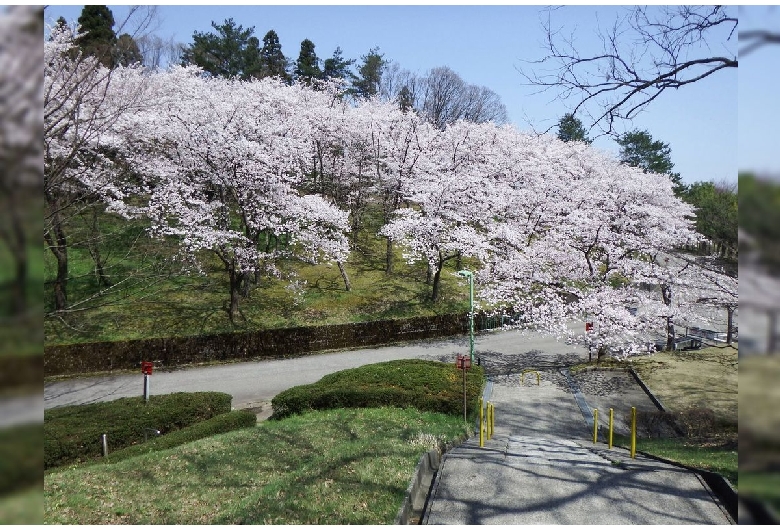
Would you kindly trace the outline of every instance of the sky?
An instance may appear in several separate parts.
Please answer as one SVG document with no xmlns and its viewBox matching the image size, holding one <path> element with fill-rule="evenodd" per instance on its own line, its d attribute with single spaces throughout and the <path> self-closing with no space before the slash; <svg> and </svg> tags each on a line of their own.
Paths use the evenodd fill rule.
<svg viewBox="0 0 780 530">
<path fill-rule="evenodd" d="M 296 60 L 303 39 L 314 41 L 316 54 L 322 59 L 330 57 L 337 46 L 342 48 L 344 57 L 358 59 L 375 46 L 389 60 L 398 63 L 401 68 L 420 74 L 434 67 L 448 66 L 470 84 L 485 86 L 497 93 L 506 106 L 511 122 L 521 130 L 552 131 L 562 115 L 571 110 L 576 100 L 558 101 L 555 92 L 538 93 L 538 87 L 527 86 L 518 70 L 544 55 L 542 22 L 548 15 L 546 8 L 534 6 L 492 6 L 402 5 L 380 6 L 341 5 L 231 6 L 185 6 L 168 5 L 159 7 L 159 22 L 154 33 L 189 44 L 194 31 L 211 31 L 211 21 L 220 23 L 230 17 L 246 28 L 254 26 L 256 35 L 260 40 L 270 28 L 278 33 L 285 57 Z M 744 108 L 737 104 L 739 91 L 743 90 L 743 80 L 734 69 L 727 69 L 704 80 L 661 96 L 637 118 L 620 126 L 619 131 L 638 129 L 648 130 L 653 138 L 669 144 L 673 161 L 684 182 L 709 181 L 736 181 L 738 169 L 757 168 L 780 171 L 780 165 L 766 156 L 776 150 L 763 148 L 767 141 L 750 143 L 749 137 L 758 133 L 737 116 Z M 607 6 L 589 7 L 575 5 L 556 9 L 550 13 L 553 25 L 575 35 L 583 53 L 600 49 L 596 29 L 609 26 L 617 17 L 625 14 L 625 8 Z M 46 22 L 52 23 L 60 16 L 75 22 L 83 5 L 49 5 L 45 11 Z M 610 137 L 598 137 L 594 143 L 596 147 L 617 155 L 618 147 Z M 127 14 L 128 6 L 109 6 L 117 21 Z M 735 36 L 729 44 L 732 55 L 737 52 Z M 727 49 L 717 46 L 712 53 L 728 53 Z M 744 107 L 746 113 L 755 111 L 754 105 Z M 756 63 L 766 61 L 756 52 Z M 763 118 L 767 114 L 765 108 L 756 114 Z M 765 85 L 753 80 L 756 87 Z"/>
<path fill-rule="evenodd" d="M 753 171 L 760 175 L 780 179 L 780 101 L 778 97 L 780 84 L 780 45 L 765 47 L 740 58 L 738 86 L 739 95 L 738 116 L 738 148 L 740 169 Z M 780 6 L 752 6 L 739 8 L 740 30 L 771 28 L 774 32 L 780 32 Z"/>
</svg>

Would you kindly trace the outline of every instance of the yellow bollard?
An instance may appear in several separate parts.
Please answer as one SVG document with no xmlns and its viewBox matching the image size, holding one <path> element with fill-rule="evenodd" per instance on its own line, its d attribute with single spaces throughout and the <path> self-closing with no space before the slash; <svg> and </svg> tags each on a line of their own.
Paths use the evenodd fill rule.
<svg viewBox="0 0 780 530">
<path fill-rule="evenodd" d="M 480 397 L 479 406 L 479 445 L 481 448 L 484 447 L 484 422 L 483 401 Z"/>
<path fill-rule="evenodd" d="M 631 441 L 630 456 L 632 459 L 635 458 L 636 450 L 636 408 L 632 406 L 631 411 Z"/>
<path fill-rule="evenodd" d="M 594 409 L 593 416 L 593 443 L 596 444 L 598 439 L 598 409 Z"/>
<path fill-rule="evenodd" d="M 492 403 L 488 402 L 487 407 L 486 429 L 487 435 L 487 440 L 493 439 L 492 438 L 491 419 Z"/>
<path fill-rule="evenodd" d="M 495 425 L 495 407 L 492 403 L 491 406 L 491 415 L 490 419 L 491 425 L 491 437 L 493 433 L 494 435 Z"/>
<path fill-rule="evenodd" d="M 613 446 L 613 422 L 614 418 L 613 414 L 613 410 L 611 407 L 609 410 L 609 424 L 608 443 L 608 447 L 610 450 Z"/>
<path fill-rule="evenodd" d="M 521 376 L 521 386 L 524 386 L 524 377 L 527 373 L 531 373 L 536 375 L 537 382 L 537 386 L 541 385 L 540 384 L 540 375 L 538 371 L 530 369 L 527 369 L 522 371 Z"/>
</svg>

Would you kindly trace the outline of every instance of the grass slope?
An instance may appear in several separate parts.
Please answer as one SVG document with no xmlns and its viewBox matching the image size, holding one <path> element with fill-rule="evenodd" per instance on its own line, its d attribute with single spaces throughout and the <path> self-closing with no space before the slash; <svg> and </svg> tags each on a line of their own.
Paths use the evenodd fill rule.
<svg viewBox="0 0 780 530">
<path fill-rule="evenodd" d="M 642 379 L 668 410 L 678 412 L 693 408 L 709 408 L 714 412 L 717 420 L 726 426 L 736 429 L 738 417 L 738 357 L 737 350 L 730 348 L 709 347 L 698 350 L 657 353 L 648 357 L 639 358 L 633 362 L 633 366 Z"/>
<path fill-rule="evenodd" d="M 207 253 L 202 254 L 202 274 L 185 272 L 172 259 L 178 251 L 173 242 L 152 240 L 145 236 L 143 223 L 123 221 L 104 214 L 101 218 L 101 230 L 105 232 L 101 252 L 106 261 L 105 272 L 115 283 L 105 294 L 82 304 L 100 290 L 89 250 L 76 245 L 70 249 L 69 301 L 80 304 L 77 312 L 44 321 L 46 345 L 173 336 L 190 336 L 230 331 L 356 322 L 442 314 L 467 311 L 468 289 L 462 278 L 457 278 L 455 259 L 447 263 L 441 277 L 441 298 L 435 303 L 428 301 L 432 286 L 426 283 L 426 263 L 410 265 L 405 262 L 401 247 L 396 244 L 393 274 L 385 274 L 385 240 L 374 235 L 379 227 L 367 227 L 360 235 L 345 265 L 353 289 L 347 292 L 337 266 L 326 264 L 315 265 L 289 260 L 277 264 L 282 274 L 290 279 L 262 278 L 241 303 L 241 314 L 232 326 L 223 309 L 229 296 L 228 279 L 220 261 Z M 44 255 L 45 281 L 52 282 L 57 264 L 48 250 Z M 49 282 L 45 287 L 46 309 L 52 309 L 52 288 Z M 297 291 L 289 287 L 292 277 L 302 286 Z M 472 264 L 464 259 L 463 267 Z"/>
<path fill-rule="evenodd" d="M 50 473 L 44 478 L 45 523 L 57 524 L 391 524 L 401 504 L 412 473 L 422 453 L 440 440 L 453 440 L 465 433 L 461 418 L 409 409 L 384 408 L 380 409 L 343 409 L 315 412 L 209 438 L 172 449 L 141 456 L 117 463 Z"/>
</svg>

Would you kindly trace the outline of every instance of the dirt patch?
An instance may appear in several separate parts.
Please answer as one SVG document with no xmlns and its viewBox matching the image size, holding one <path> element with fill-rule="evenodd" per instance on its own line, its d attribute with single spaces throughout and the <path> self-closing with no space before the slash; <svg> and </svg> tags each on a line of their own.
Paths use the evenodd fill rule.
<svg viewBox="0 0 780 530">
<path fill-rule="evenodd" d="M 261 401 L 259 402 L 255 402 L 243 404 L 239 408 L 255 413 L 257 418 L 258 423 L 269 419 L 273 412 L 272 407 L 270 401 Z"/>
</svg>

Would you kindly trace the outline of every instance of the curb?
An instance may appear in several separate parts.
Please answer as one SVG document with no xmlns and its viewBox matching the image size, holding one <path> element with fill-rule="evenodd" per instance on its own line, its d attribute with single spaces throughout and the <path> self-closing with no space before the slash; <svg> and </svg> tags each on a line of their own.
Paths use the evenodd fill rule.
<svg viewBox="0 0 780 530">
<path fill-rule="evenodd" d="M 439 449 L 433 449 L 421 456 L 405 494 L 403 503 L 395 519 L 394 525 L 425 524 L 422 518 L 432 491 L 434 491 L 439 479 L 439 470 L 446 453 L 455 447 L 460 446 L 468 437 L 462 437 Z M 487 402 L 492 394 L 493 382 L 488 380 L 482 394 L 483 402 Z M 478 418 L 475 424 L 475 435 L 479 432 Z"/>
<path fill-rule="evenodd" d="M 639 385 L 645 392 L 651 400 L 662 412 L 666 412 L 665 408 L 661 402 L 652 392 L 636 372 L 633 368 L 629 367 L 628 371 L 634 378 Z"/>
<path fill-rule="evenodd" d="M 748 497 L 744 496 L 738 500 L 742 505 L 742 509 L 749 512 L 749 521 L 746 523 L 738 523 L 741 524 L 780 525 L 780 515 L 777 514 L 768 503 Z"/>
<path fill-rule="evenodd" d="M 422 455 L 416 467 L 409 485 L 405 493 L 404 500 L 393 524 L 398 525 L 423 524 L 422 517 L 428 502 L 430 494 L 438 480 L 438 472 L 445 454 L 452 449 L 462 444 L 466 438 L 462 437 L 453 442 L 445 445 L 439 449 L 432 449 Z"/>
</svg>

